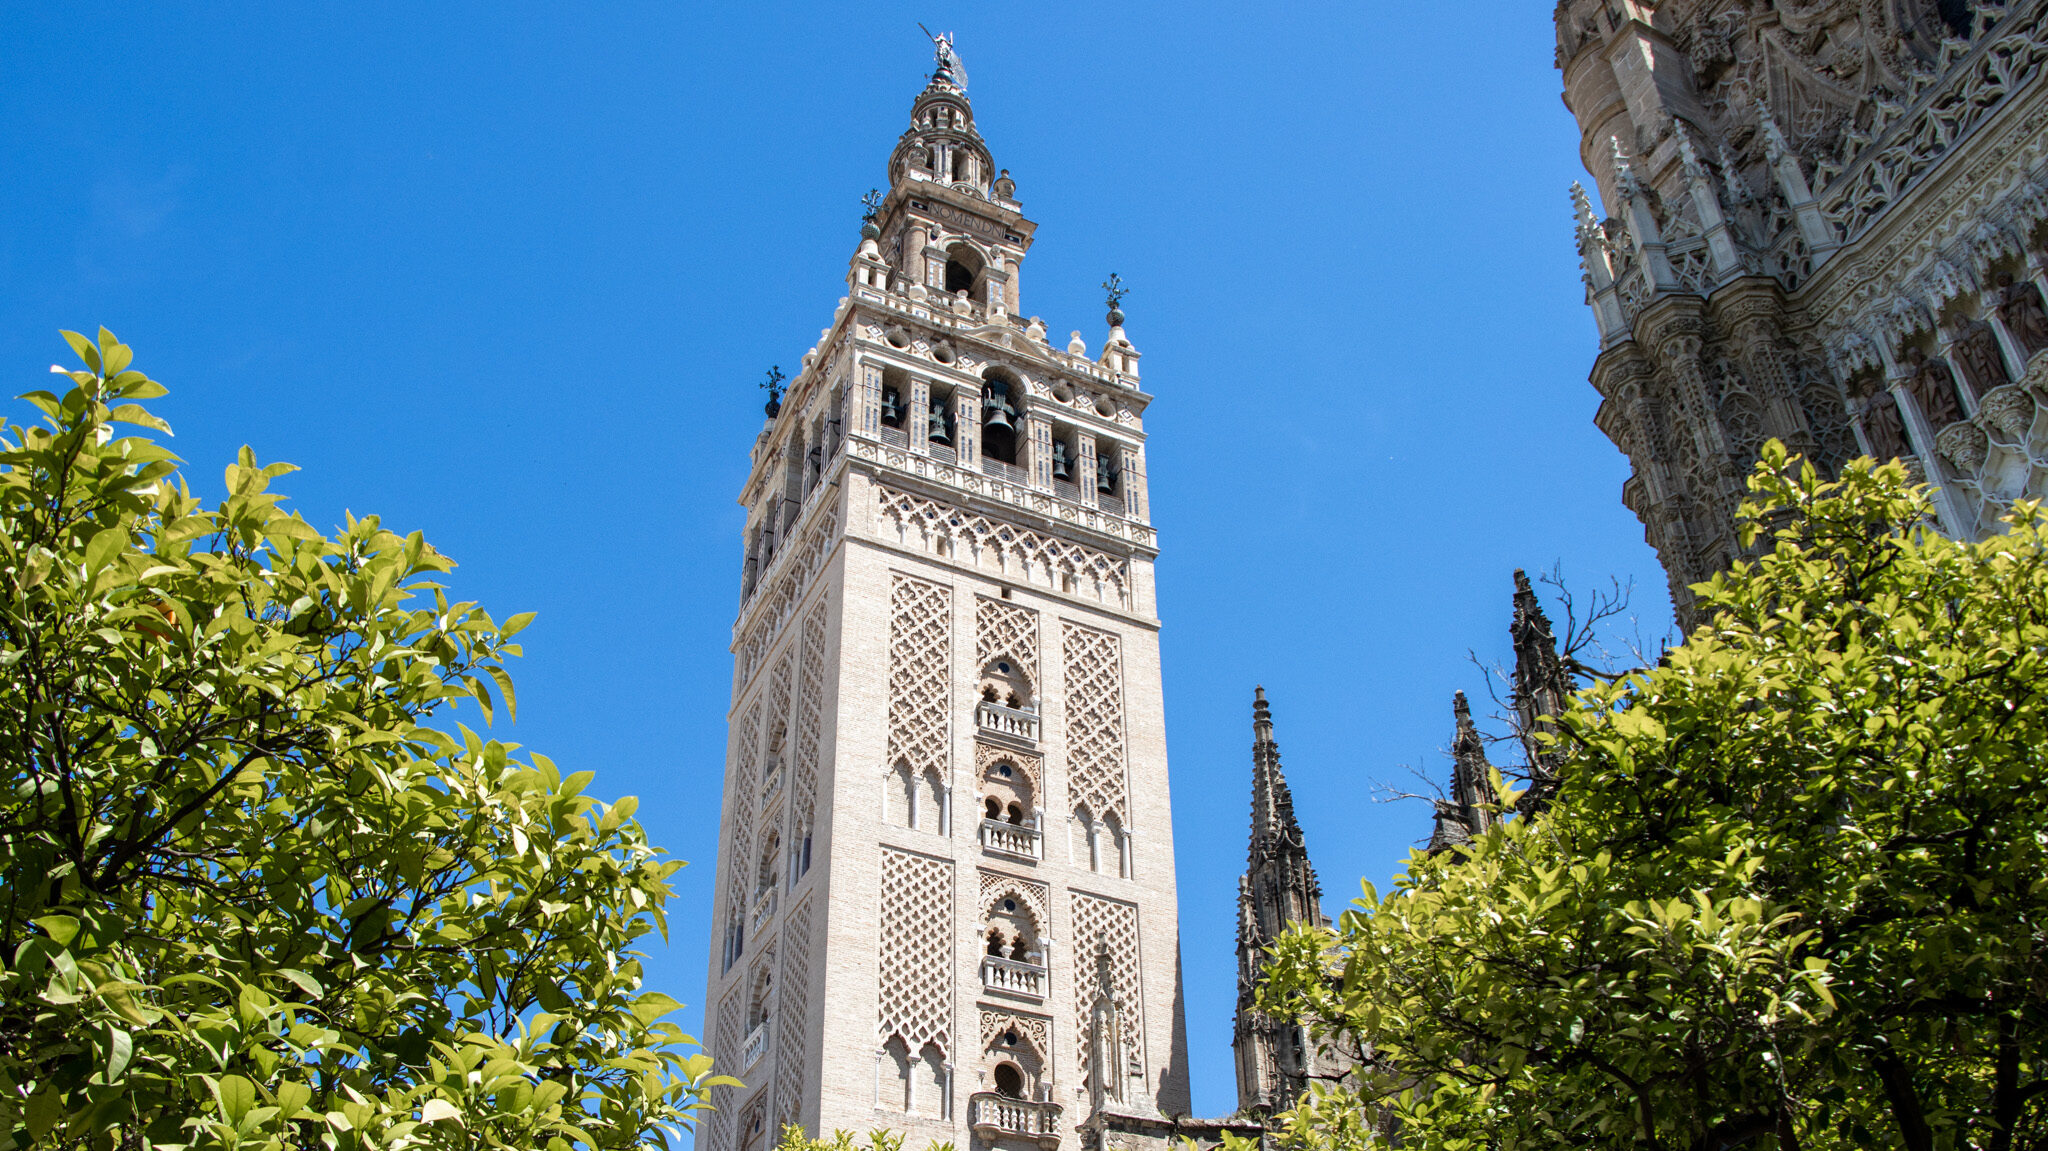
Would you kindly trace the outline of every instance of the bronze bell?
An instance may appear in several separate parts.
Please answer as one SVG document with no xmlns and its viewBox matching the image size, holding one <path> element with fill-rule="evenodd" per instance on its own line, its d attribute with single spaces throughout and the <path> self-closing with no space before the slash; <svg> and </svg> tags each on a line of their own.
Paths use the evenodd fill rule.
<svg viewBox="0 0 2048 1151">
<path fill-rule="evenodd" d="M 943 407 L 934 404 L 929 411 L 927 441 L 944 445 L 950 445 L 946 414 Z"/>
<path fill-rule="evenodd" d="M 903 409 L 898 391 L 892 387 L 886 387 L 883 391 L 881 402 L 881 420 L 884 425 L 898 428 L 902 423 Z"/>
<path fill-rule="evenodd" d="M 1054 440 L 1052 445 L 1051 466 L 1052 477 L 1057 480 L 1071 481 L 1072 477 L 1066 442 L 1059 440 Z"/>
<path fill-rule="evenodd" d="M 1007 385 L 1000 383 L 991 382 L 987 385 L 984 395 L 984 425 L 1014 431 L 1014 422 L 1015 410 L 1007 400 Z"/>
<path fill-rule="evenodd" d="M 1107 456 L 1098 455 L 1096 463 L 1097 476 L 1096 489 L 1100 494 L 1115 495 L 1115 472 L 1112 460 Z"/>
</svg>

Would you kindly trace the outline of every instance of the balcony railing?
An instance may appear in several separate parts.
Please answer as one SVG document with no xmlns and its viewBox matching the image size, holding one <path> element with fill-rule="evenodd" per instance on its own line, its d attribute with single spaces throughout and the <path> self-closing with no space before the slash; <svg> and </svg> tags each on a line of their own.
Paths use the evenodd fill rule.
<svg viewBox="0 0 2048 1151">
<path fill-rule="evenodd" d="M 786 770 L 782 765 L 778 764 L 771 767 L 762 785 L 759 802 L 761 807 L 765 809 L 783 787 Z"/>
<path fill-rule="evenodd" d="M 978 703 L 976 711 L 977 726 L 982 730 L 1036 743 L 1038 738 L 1039 717 L 1036 713 L 984 700 Z"/>
<path fill-rule="evenodd" d="M 985 818 L 981 821 L 980 838 L 983 847 L 989 852 L 1033 861 L 1042 859 L 1042 833 L 1039 829 Z"/>
<path fill-rule="evenodd" d="M 1060 1140 L 1060 1122 L 1063 1109 L 1060 1104 L 1012 1098 L 992 1092 L 976 1092 L 969 1097 L 970 1125 L 987 1140 L 1006 1135 L 1031 1138 L 1047 1148 L 1056 1147 Z"/>
<path fill-rule="evenodd" d="M 777 908 L 778 889 L 772 886 L 757 897 L 754 903 L 750 922 L 752 930 L 757 936 L 763 925 L 773 917 Z"/>
<path fill-rule="evenodd" d="M 746 1036 L 743 1046 L 741 1064 L 743 1070 L 748 1070 L 755 1066 L 767 1052 L 772 1020 L 764 1020 Z"/>
<path fill-rule="evenodd" d="M 1025 468 L 984 456 L 981 461 L 982 472 L 987 475 L 1021 485 L 1028 484 L 1029 475 Z"/>
<path fill-rule="evenodd" d="M 985 991 L 1044 1000 L 1048 977 L 1047 968 L 1041 965 L 989 955 L 982 958 L 981 975 Z"/>
</svg>

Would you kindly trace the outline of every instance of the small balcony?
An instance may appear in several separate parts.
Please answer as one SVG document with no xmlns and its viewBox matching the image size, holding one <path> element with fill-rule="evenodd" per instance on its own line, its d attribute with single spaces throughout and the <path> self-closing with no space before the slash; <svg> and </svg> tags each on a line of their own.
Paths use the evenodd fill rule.
<svg viewBox="0 0 2048 1151">
<path fill-rule="evenodd" d="M 757 937 L 764 924 L 771 920 L 777 910 L 778 896 L 778 889 L 772 886 L 756 897 L 750 919 L 751 930 Z"/>
<path fill-rule="evenodd" d="M 1038 742 L 1039 718 L 1038 713 L 983 700 L 976 706 L 976 724 L 981 731 L 1032 744 Z"/>
<path fill-rule="evenodd" d="M 779 765 L 771 767 L 762 784 L 759 803 L 761 809 L 765 810 L 782 790 L 787 771 L 786 767 Z"/>
<path fill-rule="evenodd" d="M 745 1037 L 742 1052 L 741 1065 L 743 1071 L 752 1069 L 766 1054 L 769 1042 L 772 1020 L 764 1020 Z"/>
<path fill-rule="evenodd" d="M 1037 1142 L 1047 1149 L 1056 1148 L 1060 1141 L 1060 1122 L 1063 1109 L 1060 1104 L 1019 1099 L 990 1092 L 976 1092 L 969 1097 L 970 1126 L 987 1141 L 1003 1137 L 1019 1137 Z"/>
<path fill-rule="evenodd" d="M 985 992 L 999 993 L 1042 1001 L 1045 997 L 1049 969 L 1041 965 L 989 955 L 982 958 L 981 975 Z"/>
<path fill-rule="evenodd" d="M 987 853 L 1028 861 L 1042 860 L 1043 833 L 1037 828 L 983 818 L 980 827 L 980 842 Z"/>
</svg>

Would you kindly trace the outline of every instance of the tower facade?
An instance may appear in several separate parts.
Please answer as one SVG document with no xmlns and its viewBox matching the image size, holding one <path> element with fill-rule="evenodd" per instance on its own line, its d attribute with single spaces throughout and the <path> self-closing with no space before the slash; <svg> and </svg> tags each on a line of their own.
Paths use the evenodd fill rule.
<svg viewBox="0 0 2048 1151">
<path fill-rule="evenodd" d="M 1255 689 L 1251 829 L 1247 869 L 1240 881 L 1238 904 L 1238 997 L 1233 1036 L 1240 1116 L 1266 1117 L 1292 1107 L 1313 1078 L 1337 1071 L 1328 1052 L 1319 1051 L 1301 1026 L 1266 1016 L 1253 1006 L 1266 951 L 1285 930 L 1301 922 L 1326 928 L 1331 922 L 1321 911 L 1321 890 L 1309 857 L 1280 762 L 1268 701 L 1262 687 Z"/>
<path fill-rule="evenodd" d="M 2048 425 L 2040 398 L 2048 388 L 2048 79 L 2048 5 L 2039 0 L 1817 0 L 1764 4 L 1741 0 L 1562 0 L 1556 8 L 1557 62 L 1605 214 L 1576 186 L 1573 191 L 1587 295 L 1601 338 L 1591 380 L 1603 398 L 1596 421 L 1634 465 L 1623 494 L 1667 570 L 1681 618 L 1689 618 L 1690 584 L 1704 580 L 1742 554 L 1734 515 L 1759 444 L 1775 436 L 1830 471 L 1858 453 L 1901 458 L 1935 484 L 1943 529 L 1960 537 L 1986 534 L 2012 499 L 2048 494 Z"/>
<path fill-rule="evenodd" d="M 976 127 L 959 58 L 942 38 L 935 68 L 888 163 L 889 192 L 871 207 L 838 307 L 756 438 L 741 501 L 747 512 L 707 1002 L 709 1052 L 746 1087 L 719 1089 L 699 1137 L 708 1151 L 763 1151 L 787 1122 L 811 1131 L 897 1129 L 916 1147 L 931 1139 L 974 1148 L 1079 1146 L 1079 1127 L 1098 1111 L 1186 1112 L 1188 1096 L 1179 990 L 1177 912 L 1144 454 L 1147 396 L 1113 299 L 1107 340 L 1093 357 L 1079 332 L 1055 346 L 1020 306 L 1021 269 L 1035 231 Z"/>
</svg>

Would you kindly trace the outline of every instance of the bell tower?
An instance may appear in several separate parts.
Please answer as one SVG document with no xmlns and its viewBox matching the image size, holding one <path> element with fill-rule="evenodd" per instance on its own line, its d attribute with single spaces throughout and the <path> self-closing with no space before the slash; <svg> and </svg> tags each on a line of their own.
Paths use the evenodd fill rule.
<svg viewBox="0 0 2048 1151">
<path fill-rule="evenodd" d="M 889 190 L 870 199 L 842 298 L 752 443 L 746 510 L 707 1002 L 709 1052 L 746 1086 L 719 1089 L 698 1137 L 707 1151 L 766 1151 L 785 1122 L 816 1132 L 885 1128 L 966 1148 L 1078 1148 L 1093 1113 L 1184 1114 L 1189 1104 L 1179 989 L 1176 897 L 1145 462 L 1145 393 L 1112 276 L 1108 333 L 1094 356 L 1078 331 L 1058 347 L 1020 306 L 1020 270 L 1036 230 L 976 126 L 960 57 L 939 37 L 934 68 L 888 161 Z"/>
</svg>

